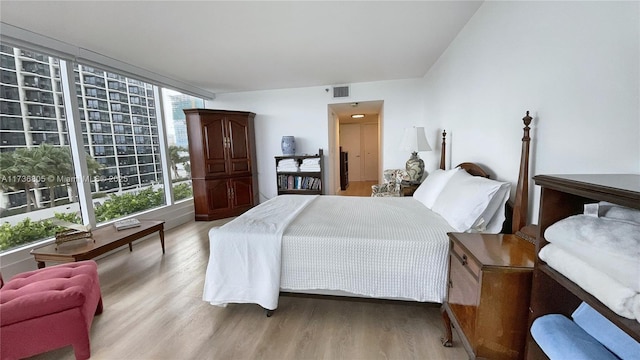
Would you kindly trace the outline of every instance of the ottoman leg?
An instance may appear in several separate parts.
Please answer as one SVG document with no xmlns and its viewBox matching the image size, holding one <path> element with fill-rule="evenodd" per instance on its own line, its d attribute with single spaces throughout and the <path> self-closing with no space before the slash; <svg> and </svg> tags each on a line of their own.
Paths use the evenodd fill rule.
<svg viewBox="0 0 640 360">
<path fill-rule="evenodd" d="M 98 315 L 102 313 L 103 311 L 103 304 L 102 299 L 101 297 L 98 303 L 96 308 L 95 315 Z"/>
<path fill-rule="evenodd" d="M 84 360 L 89 359 L 91 354 L 90 347 L 89 339 L 87 337 L 86 342 L 76 343 L 72 344 L 72 348 L 73 347 L 76 360 Z"/>
</svg>

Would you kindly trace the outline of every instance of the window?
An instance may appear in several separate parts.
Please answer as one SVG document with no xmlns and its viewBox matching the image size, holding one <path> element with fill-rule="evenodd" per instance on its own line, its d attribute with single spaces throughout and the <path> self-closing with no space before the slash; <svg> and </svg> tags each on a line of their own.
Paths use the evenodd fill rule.
<svg viewBox="0 0 640 360">
<path fill-rule="evenodd" d="M 69 81 L 62 78 L 61 61 L 41 53 L 0 44 L 0 210 L 0 253 L 25 244 L 52 238 L 55 228 L 41 221 L 54 215 L 68 220 L 97 224 L 166 205 L 192 196 L 187 147 L 178 150 L 177 162 L 168 168 L 162 158 L 164 152 L 161 129 L 168 129 L 171 149 L 177 148 L 176 137 L 186 145 L 186 132 L 180 132 L 185 120 L 165 120 L 169 126 L 160 126 L 156 108 L 157 86 L 113 72 L 106 72 L 96 67 L 73 64 L 74 71 L 69 75 L 76 88 L 71 91 L 77 98 L 78 121 L 68 123 L 64 105 L 67 100 L 61 87 Z M 71 145 L 87 152 L 87 174 L 74 174 L 74 160 L 70 150 L 68 128 L 78 126 L 83 143 Z M 183 107 L 204 107 L 204 100 L 174 92 L 170 94 L 187 99 Z M 88 181 L 91 192 L 88 199 L 77 192 L 76 181 Z M 165 175 L 172 178 L 174 199 L 165 199 Z M 86 212 L 83 219 L 81 210 L 89 205 L 95 209 L 95 218 Z M 16 233 L 20 227 L 32 230 L 28 238 Z M 169 116 L 175 106 L 167 101 L 167 109 L 163 113 Z M 37 162 L 51 159 L 54 154 L 56 159 L 44 165 Z M 28 225 L 19 223 L 29 221 Z"/>
<path fill-rule="evenodd" d="M 16 51 L 11 47 L 2 44 L 0 51 L 9 54 L 21 54 L 17 57 L 2 55 L 1 95 L 0 158 L 0 209 L 0 223 L 0 252 L 40 240 L 52 237 L 57 228 L 44 220 L 54 216 L 76 222 L 80 221 L 78 196 L 72 159 L 70 149 L 66 144 L 67 131 L 64 109 L 60 108 L 57 116 L 51 84 L 59 77 L 59 73 L 50 71 L 58 66 L 57 60 L 46 55 L 20 50 Z M 26 104 L 19 103 L 21 93 Z M 18 78 L 22 78 L 24 82 L 19 84 Z M 27 109 L 26 115 L 21 108 Z"/>
<path fill-rule="evenodd" d="M 22 118 L 18 117 L 14 117 L 2 116 L 0 118 L 0 130 L 13 130 L 22 131 L 23 129 L 23 125 Z"/>
<path fill-rule="evenodd" d="M 76 82 L 76 86 L 84 87 L 85 94 L 108 96 L 110 102 L 87 98 L 85 103 L 89 111 L 89 119 L 104 122 L 100 127 L 92 128 L 91 143 L 94 153 L 99 146 L 99 153 L 115 155 L 98 159 L 103 166 L 98 177 L 93 185 L 101 191 L 112 195 L 93 200 L 97 223 L 111 220 L 115 217 L 150 209 L 154 207 L 165 205 L 161 162 L 152 163 L 154 171 L 139 167 L 135 160 L 137 154 L 146 154 L 149 149 L 142 148 L 133 144 L 151 144 L 151 137 L 130 136 L 133 131 L 131 124 L 131 113 L 147 114 L 145 97 L 130 93 L 127 83 L 135 83 L 137 89 L 153 89 L 153 85 L 113 73 L 108 73 L 94 67 L 89 67 L 79 64 L 79 70 L 84 78 L 84 82 Z M 130 196 L 125 195 L 145 196 L 144 200 L 132 201 Z M 123 208 L 115 215 L 111 209 L 118 205 Z M 132 106 L 131 98 L 138 98 L 136 105 Z M 151 154 L 159 153 L 159 149 L 150 149 Z M 146 135 L 150 131 L 148 121 Z M 110 206 L 105 205 L 108 201 Z M 143 173 L 145 178 L 141 179 Z"/>
<path fill-rule="evenodd" d="M 163 88 L 162 92 L 164 108 L 163 114 L 165 119 L 168 147 L 168 153 L 171 169 L 171 175 L 175 200 L 177 201 L 193 197 L 192 192 L 188 146 L 185 115 L 182 109 L 193 108 L 204 108 L 204 100 L 172 90 Z M 157 127 L 151 127 L 152 134 L 157 134 Z M 154 136 L 154 144 L 157 144 L 157 137 Z M 151 110 L 155 115 L 155 110 Z"/>
</svg>

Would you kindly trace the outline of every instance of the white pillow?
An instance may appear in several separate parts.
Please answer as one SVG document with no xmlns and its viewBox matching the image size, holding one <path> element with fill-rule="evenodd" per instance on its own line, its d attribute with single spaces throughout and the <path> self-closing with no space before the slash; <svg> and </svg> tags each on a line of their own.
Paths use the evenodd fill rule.
<svg viewBox="0 0 640 360">
<path fill-rule="evenodd" d="M 424 204 L 427 208 L 431 209 L 438 196 L 442 191 L 449 180 L 456 173 L 462 169 L 459 168 L 448 170 L 444 170 L 438 169 L 429 174 L 423 182 L 415 191 L 412 197 Z"/>
<path fill-rule="evenodd" d="M 442 216 L 457 231 L 463 232 L 471 230 L 477 230 L 485 224 L 489 224 L 500 206 L 502 200 L 506 198 L 510 187 L 510 183 L 501 182 L 477 176 L 473 176 L 464 171 L 459 171 L 454 174 L 444 188 L 433 205 L 432 210 Z M 499 200 L 494 203 L 492 201 L 496 195 L 500 193 Z M 497 227 L 496 224 L 491 224 L 493 228 Z M 505 195 L 505 187 L 507 191 Z"/>
<path fill-rule="evenodd" d="M 491 203 L 477 221 L 475 225 L 480 232 L 497 234 L 501 232 L 504 222 L 506 218 L 505 213 L 505 205 L 509 198 L 511 183 L 505 183 L 500 188 L 491 201 Z M 485 222 L 486 219 L 490 219 L 486 225 L 479 224 L 479 222 Z"/>
</svg>

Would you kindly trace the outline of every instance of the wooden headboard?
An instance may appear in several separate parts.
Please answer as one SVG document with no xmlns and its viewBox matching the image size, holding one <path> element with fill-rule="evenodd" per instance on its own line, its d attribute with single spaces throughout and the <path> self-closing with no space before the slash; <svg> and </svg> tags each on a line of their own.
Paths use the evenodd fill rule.
<svg viewBox="0 0 640 360">
<path fill-rule="evenodd" d="M 527 220 L 528 208 L 528 201 L 529 163 L 530 133 L 530 124 L 533 118 L 529 116 L 529 111 L 526 111 L 526 116 L 522 119 L 524 123 L 520 163 L 515 198 L 513 204 L 509 201 L 507 205 L 507 219 L 504 224 L 511 224 L 511 228 L 502 229 L 515 234 L 517 233 L 526 240 L 532 241 L 531 236 L 536 237 L 531 232 L 535 230 L 524 231 Z M 457 166 L 464 169 L 473 176 L 480 176 L 489 178 L 488 173 L 477 164 L 469 162 L 463 162 Z M 440 164 L 440 169 L 445 170 L 446 154 L 446 131 L 443 130 L 442 137 L 442 146 Z"/>
</svg>

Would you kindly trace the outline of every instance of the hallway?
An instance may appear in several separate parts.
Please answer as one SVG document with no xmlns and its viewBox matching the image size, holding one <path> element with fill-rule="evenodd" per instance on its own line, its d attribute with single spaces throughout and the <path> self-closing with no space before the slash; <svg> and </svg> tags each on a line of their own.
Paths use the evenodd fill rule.
<svg viewBox="0 0 640 360">
<path fill-rule="evenodd" d="M 354 181 L 349 183 L 349 185 L 346 190 L 342 191 L 338 191 L 336 195 L 345 196 L 371 196 L 371 186 L 376 184 L 376 181 Z"/>
</svg>

